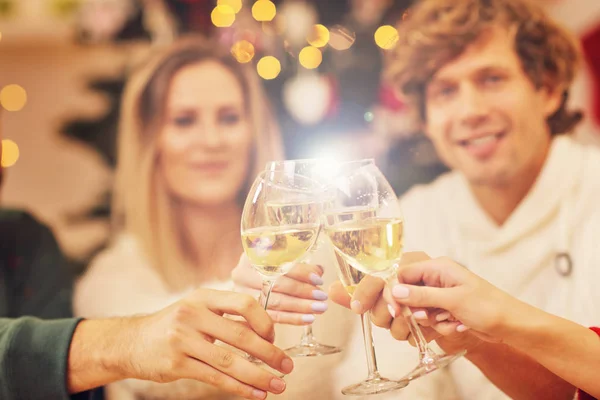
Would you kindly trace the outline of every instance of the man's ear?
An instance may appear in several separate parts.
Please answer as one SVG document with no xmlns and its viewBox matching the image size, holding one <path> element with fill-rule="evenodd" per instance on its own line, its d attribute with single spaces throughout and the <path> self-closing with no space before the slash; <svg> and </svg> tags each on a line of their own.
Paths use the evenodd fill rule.
<svg viewBox="0 0 600 400">
<path fill-rule="evenodd" d="M 547 85 L 539 89 L 542 93 L 544 105 L 544 116 L 548 118 L 557 112 L 561 106 L 564 100 L 565 90 L 564 85 L 553 86 Z"/>
</svg>

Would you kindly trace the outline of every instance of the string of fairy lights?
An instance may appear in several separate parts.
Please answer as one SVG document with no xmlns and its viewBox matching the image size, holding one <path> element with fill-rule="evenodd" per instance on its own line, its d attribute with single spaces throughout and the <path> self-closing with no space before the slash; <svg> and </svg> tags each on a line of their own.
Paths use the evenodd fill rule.
<svg viewBox="0 0 600 400">
<path fill-rule="evenodd" d="M 297 61 L 305 70 L 315 70 L 321 65 L 323 58 L 323 52 L 330 48 L 336 51 L 344 51 L 349 49 L 354 43 L 356 35 L 344 26 L 336 25 L 329 27 L 317 23 L 311 25 L 303 40 L 303 44 L 297 53 Z M 278 77 L 282 69 L 282 62 L 274 55 L 265 55 L 255 60 L 256 51 L 255 44 L 245 38 L 235 41 L 231 46 L 231 54 L 240 63 L 249 63 L 255 61 L 256 69 L 259 76 L 267 81 Z M 278 16 L 277 6 L 270 0 L 254 0 L 250 10 L 253 19 L 262 24 L 263 32 L 285 38 L 293 26 L 286 26 L 285 18 Z M 244 2 L 240 0 L 217 0 L 216 4 L 211 13 L 211 21 L 216 28 L 232 28 L 244 6 Z M 3 87 L 0 91 L 0 107 L 9 112 L 19 112 L 27 103 L 27 91 L 18 84 L 10 84 Z M 379 27 L 374 34 L 374 41 L 381 49 L 390 50 L 395 46 L 398 39 L 398 32 L 392 25 L 385 25 Z M 20 153 L 17 143 L 10 139 L 2 139 L 1 167 L 6 168 L 14 166 L 18 161 Z M 3 36 L 0 32 L 0 42 Z"/>
<path fill-rule="evenodd" d="M 341 26 L 337 25 L 329 28 L 321 24 L 314 24 L 306 36 L 306 44 L 298 53 L 298 62 L 304 69 L 311 70 L 319 67 L 323 59 L 323 51 L 328 47 L 338 51 L 348 50 L 352 45 L 355 37 L 353 33 Z M 216 28 L 229 28 L 235 23 L 236 17 L 243 7 L 242 0 L 218 0 L 211 14 L 211 21 Z M 251 13 L 254 20 L 263 24 L 263 32 L 277 16 L 277 6 L 270 0 L 255 0 L 251 8 Z M 257 74 L 265 80 L 275 79 L 281 71 L 281 63 L 274 55 L 267 55 L 260 58 L 256 63 Z M 379 47 L 385 50 L 390 50 L 396 45 L 398 38 L 397 29 L 390 25 L 379 26 L 374 35 L 374 41 Z M 255 57 L 255 45 L 244 38 L 235 42 L 231 47 L 231 53 L 239 63 L 250 63 Z M 285 35 L 285 22 L 277 24 L 279 32 Z"/>
</svg>

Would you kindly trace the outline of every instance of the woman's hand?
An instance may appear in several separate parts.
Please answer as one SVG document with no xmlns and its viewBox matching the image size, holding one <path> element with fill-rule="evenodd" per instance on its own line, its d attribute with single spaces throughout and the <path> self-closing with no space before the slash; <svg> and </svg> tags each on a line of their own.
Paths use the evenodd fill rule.
<svg viewBox="0 0 600 400">
<path fill-rule="evenodd" d="M 297 264 L 289 273 L 277 279 L 268 303 L 268 313 L 276 323 L 295 325 L 307 325 L 315 321 L 315 314 L 322 314 L 328 309 L 326 301 L 328 297 L 326 293 L 321 290 L 323 270 L 319 265 Z M 257 296 L 262 286 L 262 280 L 260 276 L 251 266 L 246 256 L 242 255 L 238 264 L 232 273 L 232 278 L 236 286 L 235 290 Z"/>
</svg>

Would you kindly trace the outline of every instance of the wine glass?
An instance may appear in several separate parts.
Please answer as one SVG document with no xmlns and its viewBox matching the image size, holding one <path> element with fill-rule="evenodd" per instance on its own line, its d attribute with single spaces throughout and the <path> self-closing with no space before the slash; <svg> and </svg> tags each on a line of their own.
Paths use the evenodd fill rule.
<svg viewBox="0 0 600 400">
<path fill-rule="evenodd" d="M 356 168 L 356 164 L 341 168 L 333 181 L 335 199 L 333 205 L 324 217 L 324 230 L 332 243 L 337 254 L 349 264 L 365 274 L 376 276 L 392 283 L 397 274 L 398 264 L 402 256 L 404 228 L 402 215 L 396 195 L 381 171 L 372 163 L 364 163 Z M 419 363 L 411 372 L 406 375 L 404 379 L 412 380 L 446 366 L 464 354 L 464 352 L 453 355 L 439 355 L 429 347 L 417 323 L 408 307 L 401 307 L 402 313 L 416 342 L 419 353 Z M 345 219 L 339 216 L 346 215 Z"/>
<path fill-rule="evenodd" d="M 241 229 L 242 245 L 251 265 L 260 275 L 263 281 L 259 301 L 266 311 L 270 294 L 277 278 L 287 273 L 312 247 L 316 241 L 321 225 L 321 199 L 324 187 L 304 176 L 276 171 L 262 171 L 255 180 L 248 194 L 242 214 Z M 247 356 L 249 360 L 269 370 L 267 365 L 253 357 Z"/>
<path fill-rule="evenodd" d="M 312 159 L 298 160 L 272 161 L 265 166 L 265 171 L 278 171 L 305 176 L 325 186 L 328 182 L 326 179 L 327 173 L 335 164 L 326 160 Z M 293 357 L 303 357 L 320 356 L 334 354 L 341 352 L 341 348 L 320 343 L 313 337 L 313 324 L 303 326 L 303 333 L 298 344 L 285 350 L 286 354 Z M 321 252 L 329 250 L 331 253 L 330 245 L 324 235 L 319 235 L 314 246 L 310 250 L 300 262 L 307 263 L 315 262 Z M 320 200 L 323 208 L 327 207 L 328 202 L 326 196 Z"/>
</svg>

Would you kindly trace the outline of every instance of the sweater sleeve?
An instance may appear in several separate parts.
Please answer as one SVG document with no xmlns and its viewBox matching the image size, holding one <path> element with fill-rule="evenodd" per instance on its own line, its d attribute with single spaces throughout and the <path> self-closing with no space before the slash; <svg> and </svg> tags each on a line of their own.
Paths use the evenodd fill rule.
<svg viewBox="0 0 600 400">
<path fill-rule="evenodd" d="M 44 321 L 31 317 L 24 317 L 16 319 L 0 318 L 0 397 L 4 400 L 70 399 L 66 386 L 67 378 L 68 354 L 73 333 L 79 321 L 75 319 L 66 319 L 50 321 Z M 85 393 L 72 398 L 84 398 Z"/>
</svg>

